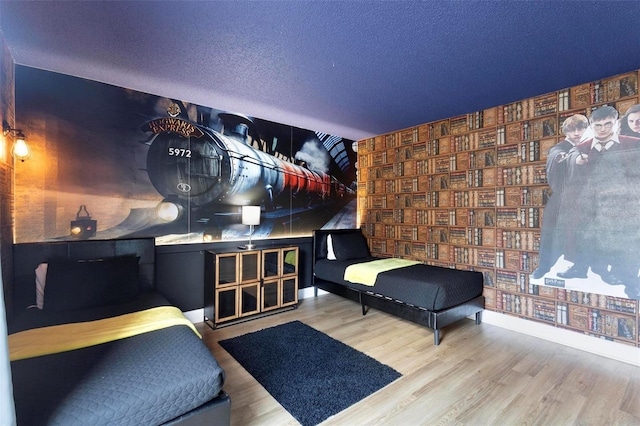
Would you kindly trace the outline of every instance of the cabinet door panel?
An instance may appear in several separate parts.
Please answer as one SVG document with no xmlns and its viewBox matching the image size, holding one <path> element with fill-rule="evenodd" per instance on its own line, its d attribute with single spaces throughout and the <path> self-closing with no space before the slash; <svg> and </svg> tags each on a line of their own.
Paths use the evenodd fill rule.
<svg viewBox="0 0 640 426">
<path fill-rule="evenodd" d="M 280 293 L 279 289 L 280 285 L 280 280 L 275 280 L 273 281 L 265 281 L 263 285 L 262 292 L 262 307 L 263 311 L 265 311 L 277 308 L 280 306 Z"/>
<path fill-rule="evenodd" d="M 282 249 L 282 262 L 281 275 L 284 276 L 293 275 L 297 275 L 298 271 L 298 248 L 296 247 Z"/>
<path fill-rule="evenodd" d="M 280 275 L 280 261 L 281 253 L 280 249 L 273 249 L 269 250 L 263 250 L 263 278 L 276 277 Z"/>
<path fill-rule="evenodd" d="M 238 287 L 231 287 L 227 288 L 216 290 L 215 313 L 215 320 L 218 322 L 234 319 L 238 317 L 238 308 L 237 304 L 238 292 Z"/>
<path fill-rule="evenodd" d="M 244 253 L 240 253 L 240 283 L 245 283 L 259 280 L 260 266 L 260 252 L 256 251 Z"/>
<path fill-rule="evenodd" d="M 282 279 L 282 287 L 281 302 L 281 306 L 286 306 L 296 304 L 298 300 L 298 292 L 297 277 L 293 277 L 291 278 L 286 278 Z"/>
<path fill-rule="evenodd" d="M 226 255 L 216 255 L 216 286 L 235 285 L 238 283 L 238 279 L 237 254 L 228 254 Z"/>
<path fill-rule="evenodd" d="M 240 285 L 240 309 L 239 316 L 245 316 L 255 314 L 260 312 L 261 305 L 260 304 L 260 286 L 258 282 L 254 284 L 246 285 Z"/>
</svg>

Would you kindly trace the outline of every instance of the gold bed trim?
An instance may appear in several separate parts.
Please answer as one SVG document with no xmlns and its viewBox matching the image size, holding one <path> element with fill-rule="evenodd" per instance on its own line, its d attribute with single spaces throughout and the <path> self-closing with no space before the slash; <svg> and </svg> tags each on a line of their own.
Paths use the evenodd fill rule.
<svg viewBox="0 0 640 426">
<path fill-rule="evenodd" d="M 421 263 L 421 262 L 397 258 L 387 258 L 350 265 L 345 269 L 344 280 L 373 287 L 379 273 Z"/>
<path fill-rule="evenodd" d="M 27 330 L 9 335 L 8 340 L 11 361 L 68 351 L 96 345 L 176 325 L 187 325 L 200 337 L 201 337 L 193 324 L 187 320 L 178 308 L 171 306 L 162 306 L 145 310 L 93 321 L 57 325 Z"/>
</svg>

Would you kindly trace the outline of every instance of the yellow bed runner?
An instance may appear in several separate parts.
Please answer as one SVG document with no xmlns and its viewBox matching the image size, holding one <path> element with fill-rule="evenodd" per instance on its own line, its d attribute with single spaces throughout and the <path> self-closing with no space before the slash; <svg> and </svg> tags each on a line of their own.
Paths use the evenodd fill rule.
<svg viewBox="0 0 640 426">
<path fill-rule="evenodd" d="M 344 280 L 369 286 L 373 286 L 379 273 L 391 270 L 421 263 L 422 262 L 396 258 L 389 258 L 385 259 L 382 259 L 350 265 L 345 269 Z"/>
<path fill-rule="evenodd" d="M 187 325 L 200 337 L 199 333 L 191 322 L 187 320 L 178 308 L 171 306 L 162 306 L 141 311 L 93 321 L 65 324 L 27 330 L 9 335 L 8 340 L 11 361 L 68 351 L 100 344 L 176 325 Z"/>
</svg>

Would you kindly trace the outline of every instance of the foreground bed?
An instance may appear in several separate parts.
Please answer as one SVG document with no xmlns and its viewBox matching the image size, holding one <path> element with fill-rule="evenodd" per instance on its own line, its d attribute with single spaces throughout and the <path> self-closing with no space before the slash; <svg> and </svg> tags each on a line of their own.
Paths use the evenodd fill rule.
<svg viewBox="0 0 640 426">
<path fill-rule="evenodd" d="M 366 285 L 345 279 L 345 272 L 349 266 L 377 260 L 369 254 L 364 237 L 359 229 L 347 229 L 343 230 L 315 230 L 313 236 L 313 283 L 317 293 L 318 288 L 358 301 L 361 305 L 363 316 L 368 306 L 376 308 L 433 329 L 435 346 L 440 343 L 440 331 L 443 327 L 474 314 L 477 325 L 481 322 L 481 314 L 484 308 L 483 287 L 483 276 L 480 272 L 464 271 L 419 264 L 412 265 L 379 273 L 374 285 Z"/>
<path fill-rule="evenodd" d="M 153 290 L 153 278 L 155 245 L 153 239 L 73 242 L 19 245 L 15 246 L 17 307 L 28 301 L 35 306 L 20 312 L 9 323 L 9 342 L 14 398 L 18 425 L 58 424 L 63 425 L 90 425 L 229 424 L 230 400 L 223 390 L 224 372 L 201 340 L 192 324 L 162 296 Z M 42 262 L 47 264 L 43 293 L 36 289 L 34 271 Z M 42 290 L 41 266 L 38 273 L 38 287 Z M 110 329 L 117 335 L 103 334 Z"/>
</svg>

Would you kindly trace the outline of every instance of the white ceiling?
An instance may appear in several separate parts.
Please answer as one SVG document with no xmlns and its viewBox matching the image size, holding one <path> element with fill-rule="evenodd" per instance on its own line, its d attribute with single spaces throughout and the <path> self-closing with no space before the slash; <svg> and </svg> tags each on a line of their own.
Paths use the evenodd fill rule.
<svg viewBox="0 0 640 426">
<path fill-rule="evenodd" d="M 640 1 L 209 1 L 4 1 L 0 1 L 0 27 L 17 64 L 59 72 L 299 127 L 331 133 L 350 139 L 358 139 L 519 100 L 640 68 Z"/>
</svg>

